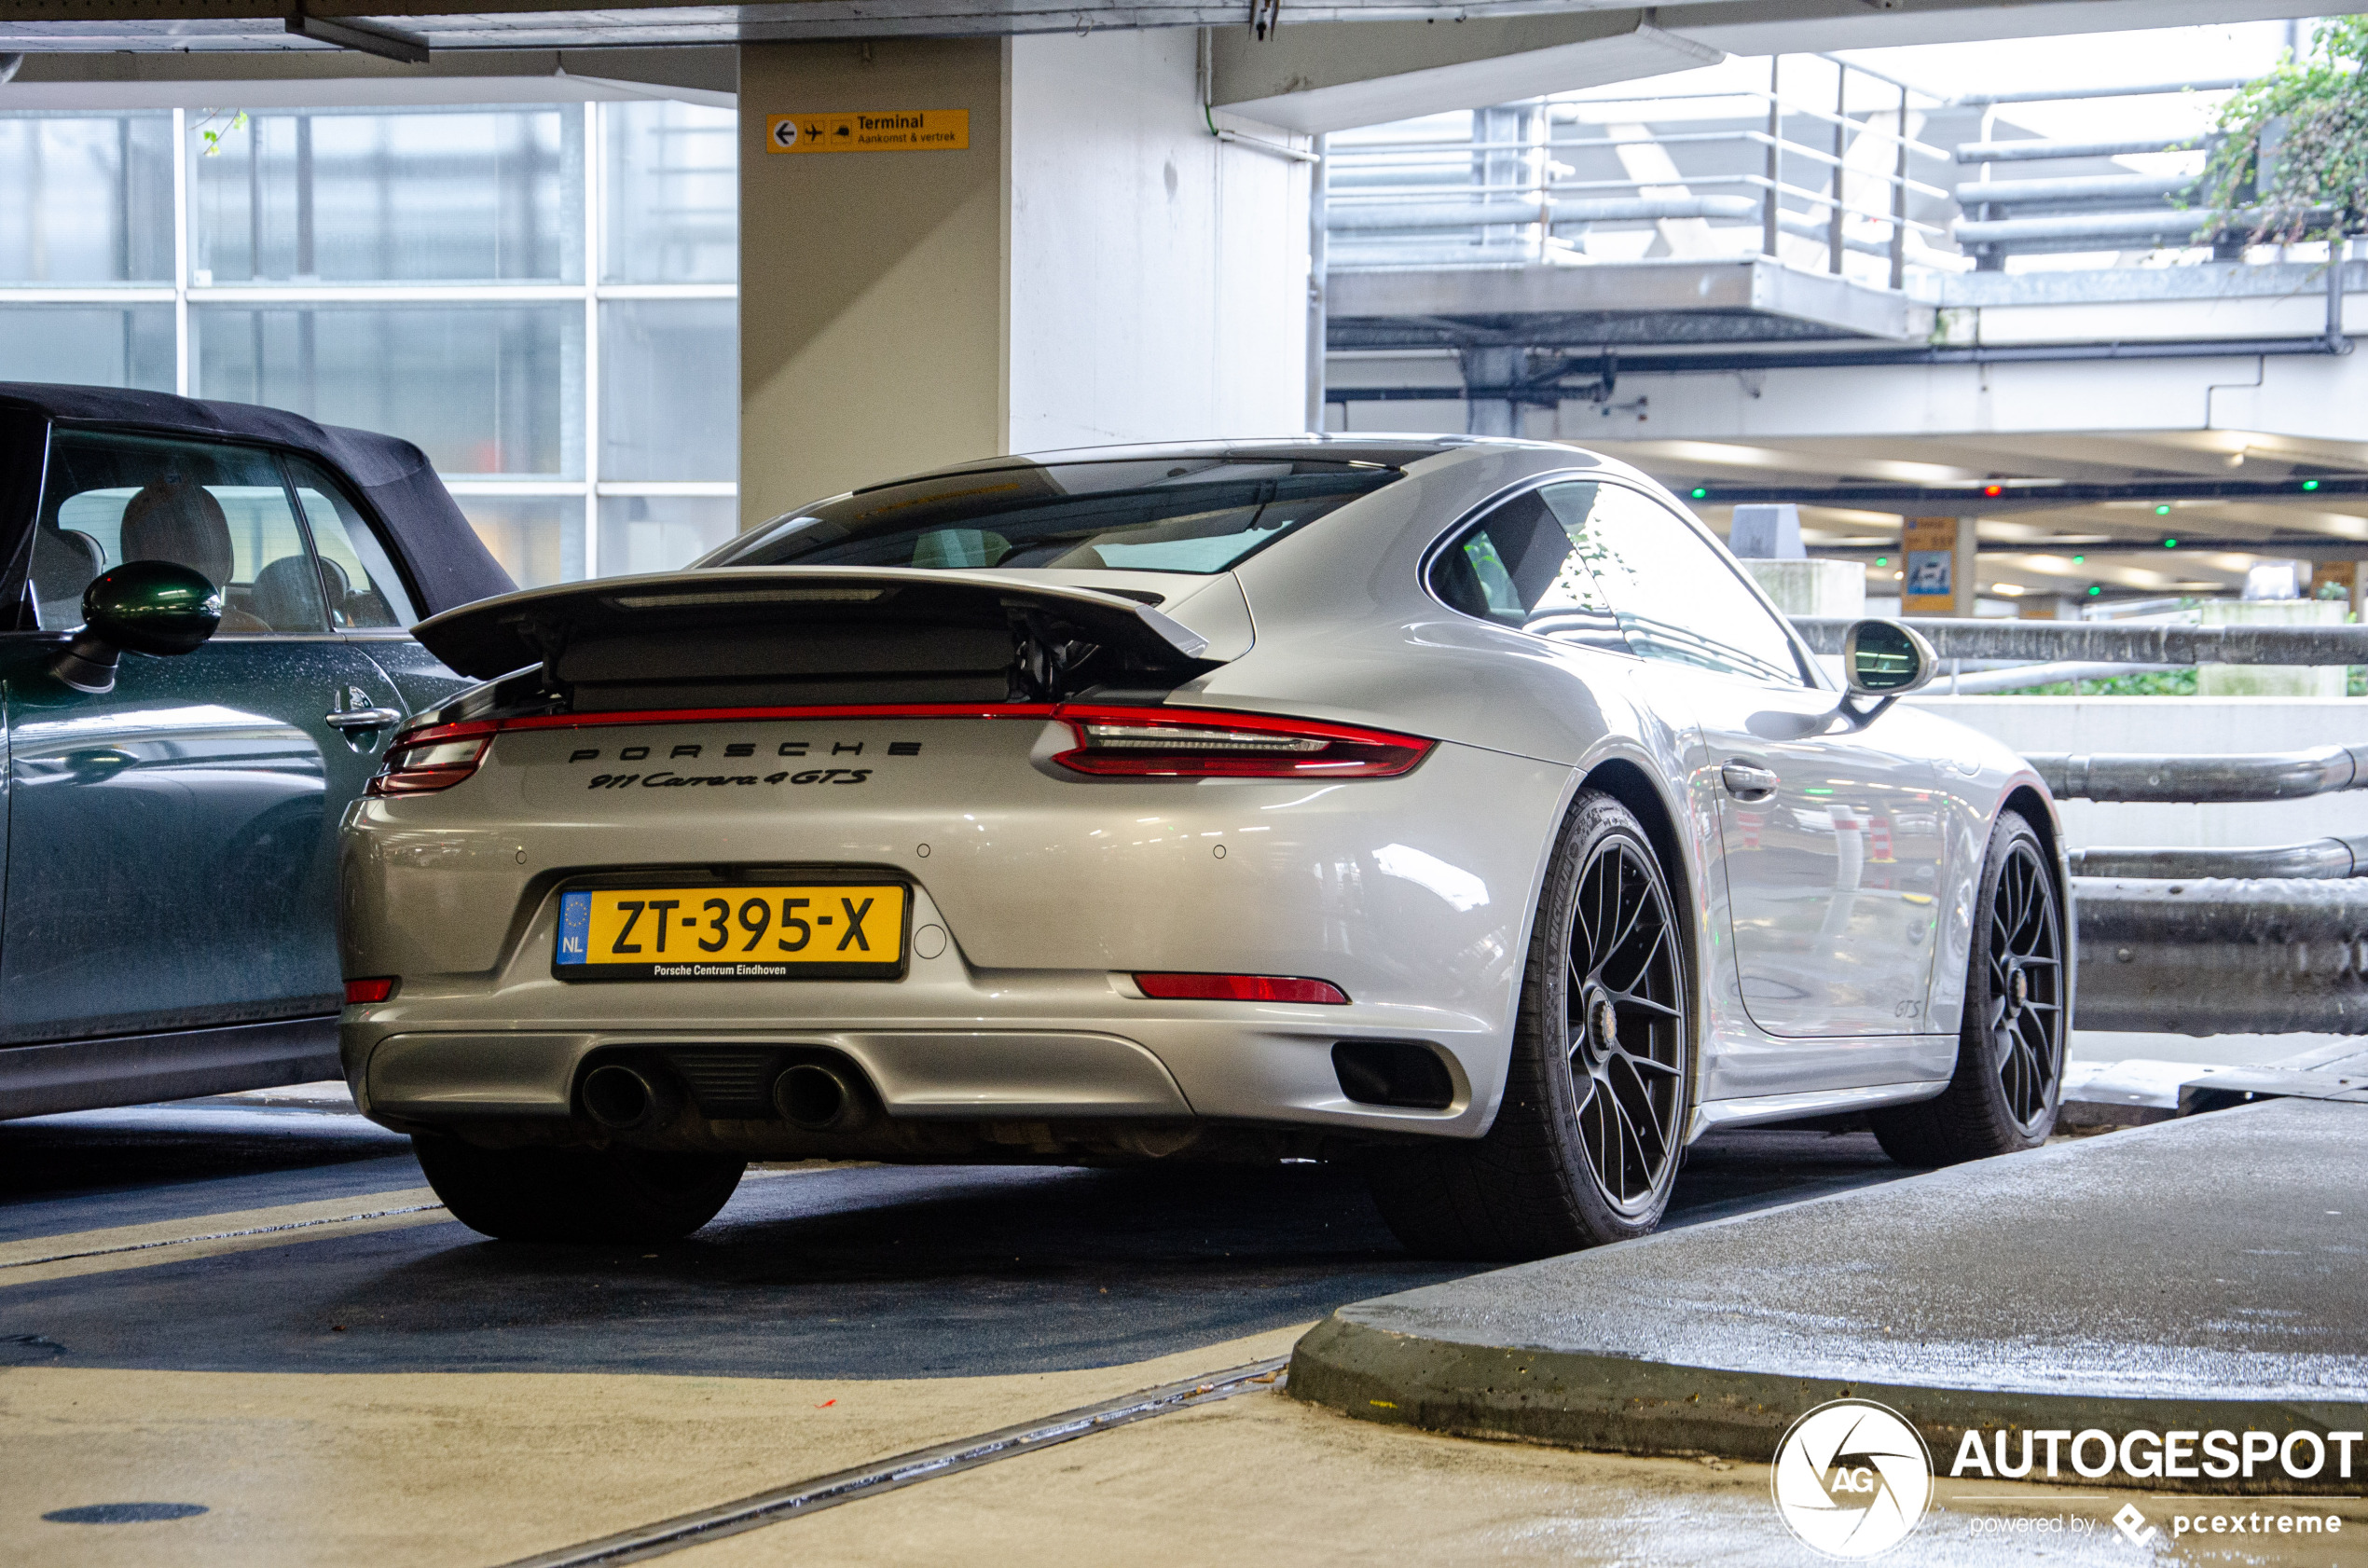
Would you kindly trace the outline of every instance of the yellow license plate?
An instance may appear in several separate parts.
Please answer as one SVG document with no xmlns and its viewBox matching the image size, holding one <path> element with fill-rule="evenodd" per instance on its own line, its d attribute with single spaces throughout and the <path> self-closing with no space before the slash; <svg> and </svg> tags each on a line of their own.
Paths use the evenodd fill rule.
<svg viewBox="0 0 2368 1568">
<path fill-rule="evenodd" d="M 578 889 L 562 892 L 553 972 L 566 980 L 741 980 L 894 978 L 903 974 L 908 888 L 899 884 L 818 883 L 805 885 Z"/>
</svg>

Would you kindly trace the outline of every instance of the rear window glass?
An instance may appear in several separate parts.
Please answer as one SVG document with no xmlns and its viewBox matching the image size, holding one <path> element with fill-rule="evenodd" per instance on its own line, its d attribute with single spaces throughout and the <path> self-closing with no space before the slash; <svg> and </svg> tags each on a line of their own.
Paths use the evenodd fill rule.
<svg viewBox="0 0 2368 1568">
<path fill-rule="evenodd" d="M 1351 463 L 1168 459 L 1026 466 L 943 475 L 858 493 L 787 516 L 703 558 L 702 566 L 812 565 L 1134 571 L 1206 574 L 1226 571 L 1263 546 L 1400 477 L 1395 469 Z"/>
</svg>

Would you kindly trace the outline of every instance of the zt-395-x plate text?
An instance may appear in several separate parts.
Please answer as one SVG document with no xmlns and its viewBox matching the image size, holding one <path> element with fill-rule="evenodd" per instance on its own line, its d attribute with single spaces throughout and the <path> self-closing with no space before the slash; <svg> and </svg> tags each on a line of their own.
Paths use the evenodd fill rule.
<svg viewBox="0 0 2368 1568">
<path fill-rule="evenodd" d="M 894 979 L 903 974 L 908 888 L 900 883 L 817 883 L 797 885 L 573 889 L 562 893 L 552 973 L 568 981 Z"/>
</svg>

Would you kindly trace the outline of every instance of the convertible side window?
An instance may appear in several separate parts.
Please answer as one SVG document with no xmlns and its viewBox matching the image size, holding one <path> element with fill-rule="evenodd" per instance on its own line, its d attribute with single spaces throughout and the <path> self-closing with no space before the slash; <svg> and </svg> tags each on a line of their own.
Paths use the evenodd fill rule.
<svg viewBox="0 0 2368 1568">
<path fill-rule="evenodd" d="M 1502 504 L 1456 537 L 1435 557 L 1427 577 L 1431 591 L 1444 603 L 1463 613 L 1558 640 L 1621 652 L 1629 651 L 1591 562 L 1597 550 L 1586 529 L 1589 503 L 1597 485 L 1578 484 L 1526 493 Z M 1571 492 L 1558 503 L 1552 499 L 1558 491 Z"/>
<path fill-rule="evenodd" d="M 80 625 L 82 591 L 102 571 L 131 560 L 164 559 L 195 569 L 224 591 L 226 608 L 217 636 L 322 633 L 328 628 L 319 578 L 275 455 L 255 447 L 102 432 L 59 430 L 52 435 L 48 476 L 34 540 L 32 577 L 40 626 L 48 630 Z"/>
<path fill-rule="evenodd" d="M 391 557 L 378 534 L 335 479 L 311 461 L 291 455 L 284 459 L 318 555 L 330 622 L 338 631 L 408 627 L 419 618 Z"/>
<path fill-rule="evenodd" d="M 1631 652 L 1642 657 L 1674 662 L 1789 687 L 1809 684 L 1787 628 L 1751 589 L 1732 564 L 1685 518 L 1641 492 L 1616 484 L 1550 486 L 1541 495 L 1567 527 L 1592 542 L 1590 559 Z"/>
</svg>

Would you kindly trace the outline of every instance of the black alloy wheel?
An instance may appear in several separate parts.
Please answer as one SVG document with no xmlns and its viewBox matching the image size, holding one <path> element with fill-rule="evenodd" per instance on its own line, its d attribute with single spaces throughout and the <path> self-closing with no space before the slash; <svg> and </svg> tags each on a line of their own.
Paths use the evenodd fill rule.
<svg viewBox="0 0 2368 1568">
<path fill-rule="evenodd" d="M 1581 875 L 1568 936 L 1565 1055 L 1572 1077 L 1577 1128 L 1598 1191 L 1616 1211 L 1628 1217 L 1658 1212 L 1663 1189 L 1683 1144 L 1685 990 L 1668 888 L 1644 843 L 1620 833 L 1600 841 Z"/>
<path fill-rule="evenodd" d="M 1988 966 L 1990 983 L 1983 1014 L 1992 1061 L 2009 1114 L 2019 1131 L 2029 1135 L 2052 1116 L 2059 1090 L 2063 1061 L 2062 995 L 2062 942 L 2052 879 L 2033 842 L 2018 838 L 2010 846 L 1990 913 Z"/>
<path fill-rule="evenodd" d="M 1502 1095 L 1488 1134 L 1478 1139 L 1434 1138 L 1391 1145 L 1368 1162 L 1368 1181 L 1384 1217 L 1410 1249 L 1425 1256 L 1475 1259 L 1528 1259 L 1641 1236 L 1658 1225 L 1673 1186 L 1693 1104 L 1696 1018 L 1681 902 L 1644 826 L 1629 809 L 1609 795 L 1585 791 L 1565 819 L 1536 912 Z"/>
<path fill-rule="evenodd" d="M 1870 1121 L 1885 1151 L 1904 1164 L 1927 1168 L 2018 1151 L 2042 1145 L 2054 1130 L 2065 1063 L 2067 959 L 2061 892 L 2046 847 L 2022 815 L 2002 811 L 1984 860 L 1955 1071 L 1947 1089 L 1936 1098 L 1871 1113 Z"/>
</svg>

